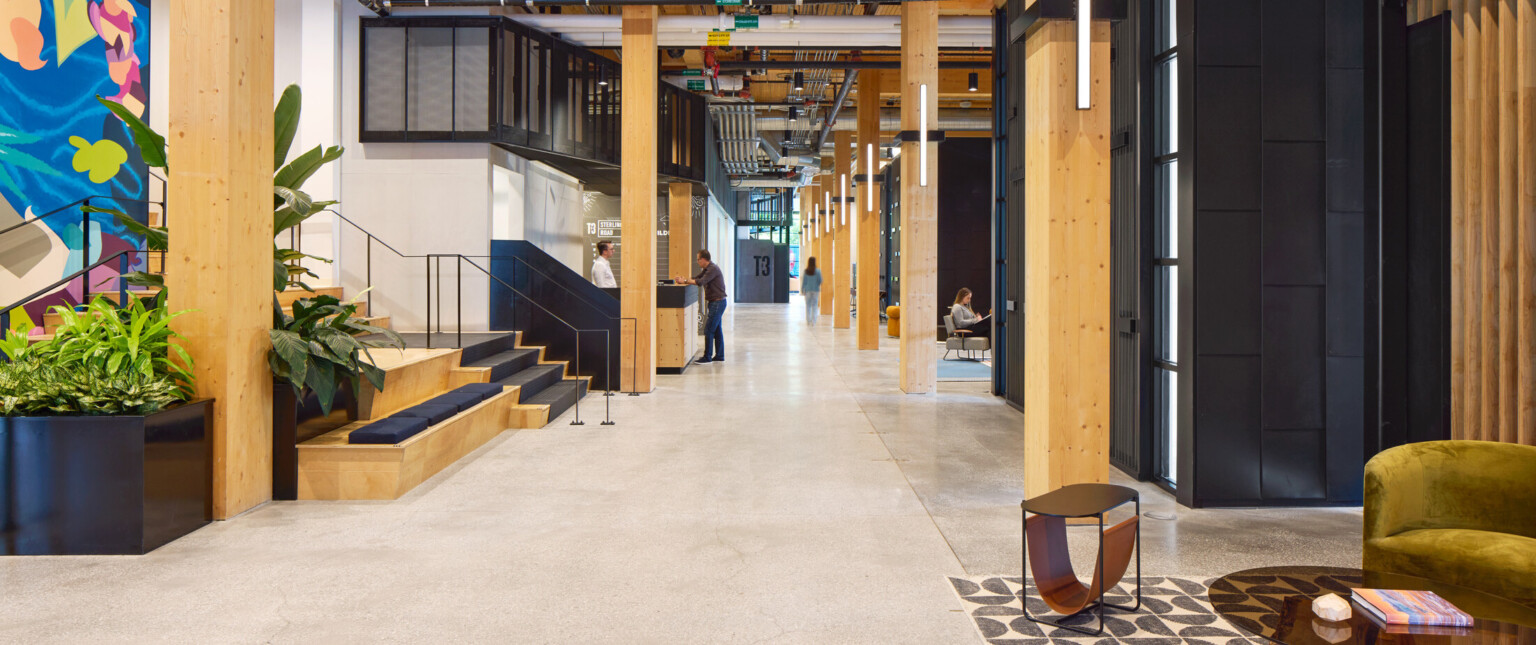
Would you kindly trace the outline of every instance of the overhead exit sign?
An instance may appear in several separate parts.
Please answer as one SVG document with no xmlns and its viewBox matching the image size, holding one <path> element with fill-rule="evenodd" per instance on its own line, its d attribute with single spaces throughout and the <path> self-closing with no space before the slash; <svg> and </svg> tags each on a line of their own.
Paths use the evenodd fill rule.
<svg viewBox="0 0 1536 645">
<path fill-rule="evenodd" d="M 687 81 L 687 89 L 691 91 L 706 91 L 706 84 L 704 80 L 700 79 L 696 80 L 691 79 Z"/>
<path fill-rule="evenodd" d="M 738 14 L 734 16 L 734 25 L 736 29 L 755 29 L 759 27 L 759 16 L 755 14 Z"/>
</svg>

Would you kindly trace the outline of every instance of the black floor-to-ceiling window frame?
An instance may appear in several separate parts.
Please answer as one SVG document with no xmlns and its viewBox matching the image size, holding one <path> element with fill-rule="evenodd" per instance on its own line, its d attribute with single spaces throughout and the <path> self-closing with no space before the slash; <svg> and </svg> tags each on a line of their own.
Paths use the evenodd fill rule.
<svg viewBox="0 0 1536 645">
<path fill-rule="evenodd" d="M 1178 103 L 1179 53 L 1176 32 L 1176 0 L 1149 0 L 1151 24 L 1150 50 L 1152 86 L 1150 97 L 1152 103 L 1150 185 L 1152 208 L 1152 319 L 1148 327 L 1153 342 L 1151 352 L 1151 386 L 1152 460 L 1154 481 L 1172 487 L 1177 485 L 1178 394 L 1179 388 L 1179 281 L 1178 212 L 1179 116 Z"/>
</svg>

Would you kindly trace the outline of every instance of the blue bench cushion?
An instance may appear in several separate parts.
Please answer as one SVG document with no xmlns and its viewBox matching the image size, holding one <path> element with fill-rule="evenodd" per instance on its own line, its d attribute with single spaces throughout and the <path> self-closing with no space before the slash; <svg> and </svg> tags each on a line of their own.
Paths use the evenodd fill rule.
<svg viewBox="0 0 1536 645">
<path fill-rule="evenodd" d="M 423 418 L 392 417 L 375 421 L 350 433 L 348 439 L 349 444 L 398 444 L 428 428 L 428 420 Z"/>
<path fill-rule="evenodd" d="M 482 399 L 488 399 L 504 391 L 504 385 L 497 383 L 474 383 L 459 387 L 452 391 L 454 393 L 471 393 L 479 395 Z"/>
<path fill-rule="evenodd" d="M 474 393 L 462 393 L 452 392 L 432 398 L 428 403 L 431 404 L 454 405 L 460 411 L 466 410 L 482 402 L 483 398 L 479 395 Z"/>
<path fill-rule="evenodd" d="M 426 419 L 429 425 L 435 425 L 453 416 L 459 412 L 457 405 L 432 402 L 428 402 L 411 407 L 393 414 L 390 418 L 419 418 Z"/>
</svg>

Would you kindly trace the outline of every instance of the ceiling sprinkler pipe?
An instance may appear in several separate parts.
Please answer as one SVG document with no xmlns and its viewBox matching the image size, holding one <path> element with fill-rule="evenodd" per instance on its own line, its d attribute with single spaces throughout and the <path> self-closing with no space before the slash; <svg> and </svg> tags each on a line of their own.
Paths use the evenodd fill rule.
<svg viewBox="0 0 1536 645">
<path fill-rule="evenodd" d="M 821 151 L 831 131 L 832 125 L 836 123 L 839 112 L 845 103 L 849 92 L 856 83 L 859 72 L 857 69 L 851 69 L 844 72 L 844 80 L 824 121 L 817 143 L 811 151 Z"/>
<path fill-rule="evenodd" d="M 716 5 L 715 0 L 523 0 L 518 3 L 528 7 L 553 6 L 678 6 Z M 398 9 L 427 8 L 432 0 L 393 0 L 380 11 L 380 7 L 367 0 L 360 0 L 360 4 L 382 15 L 387 14 L 390 8 Z M 849 5 L 870 4 L 846 0 L 751 0 L 754 5 Z M 502 7 L 506 4 L 501 0 L 436 0 L 438 7 Z M 937 0 L 901 0 L 905 2 L 924 2 Z M 888 4 L 899 4 L 897 1 Z"/>
<path fill-rule="evenodd" d="M 942 109 L 938 111 L 937 129 L 947 131 L 967 131 L 976 132 L 993 130 L 992 111 L 983 109 Z M 755 121 L 757 131 L 817 131 L 821 129 L 821 125 L 809 123 L 807 119 L 792 122 L 781 116 L 758 116 Z M 900 113 L 898 109 L 882 109 L 880 131 L 885 132 L 893 132 L 900 131 Z M 856 118 L 833 123 L 831 131 L 857 131 Z"/>
</svg>

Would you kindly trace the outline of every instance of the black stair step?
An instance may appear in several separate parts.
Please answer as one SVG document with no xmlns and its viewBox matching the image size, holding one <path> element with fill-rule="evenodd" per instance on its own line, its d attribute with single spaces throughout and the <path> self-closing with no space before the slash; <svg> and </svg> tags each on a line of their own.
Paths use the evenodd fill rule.
<svg viewBox="0 0 1536 645">
<path fill-rule="evenodd" d="M 508 332 L 496 338 L 472 344 L 463 348 L 461 356 L 461 365 L 469 365 L 493 356 L 516 348 L 518 332 Z"/>
<path fill-rule="evenodd" d="M 563 377 L 564 364 L 543 364 L 529 367 L 510 376 L 494 380 L 504 385 L 514 385 L 520 387 L 520 403 L 528 403 L 534 397 L 550 386 L 560 382 Z"/>
<path fill-rule="evenodd" d="M 530 399 L 526 399 L 525 403 L 549 405 L 548 419 L 552 421 L 565 411 L 575 404 L 576 400 L 585 394 L 585 381 L 571 380 L 563 380 L 546 388 Z"/>
<path fill-rule="evenodd" d="M 507 350 L 463 365 L 470 367 L 491 367 L 491 372 L 488 380 L 497 381 L 506 378 L 538 364 L 539 350 L 535 348 L 518 348 Z"/>
</svg>

